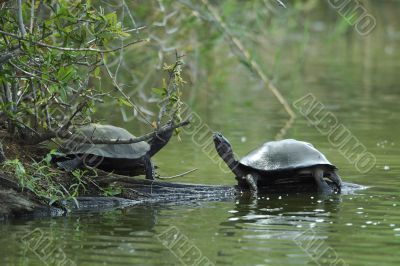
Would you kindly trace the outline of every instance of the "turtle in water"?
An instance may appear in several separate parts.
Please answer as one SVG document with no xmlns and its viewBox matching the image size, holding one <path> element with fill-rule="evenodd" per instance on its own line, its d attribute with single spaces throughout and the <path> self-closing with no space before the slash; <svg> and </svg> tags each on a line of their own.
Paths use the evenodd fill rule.
<svg viewBox="0 0 400 266">
<path fill-rule="evenodd" d="M 235 175 L 240 188 L 249 188 L 255 191 L 260 187 L 277 186 L 284 186 L 290 184 L 297 186 L 298 190 L 301 191 L 301 186 L 307 183 L 312 185 L 318 191 L 324 193 L 339 193 L 341 189 L 342 183 L 341 179 L 337 173 L 337 168 L 326 159 L 326 157 L 311 144 L 306 142 L 290 139 L 267 142 L 254 150 L 238 161 L 236 160 L 230 142 L 220 133 L 216 132 L 213 136 L 215 146 L 218 153 Z"/>
<path fill-rule="evenodd" d="M 151 158 L 167 144 L 173 134 L 174 128 L 173 123 L 168 123 L 162 132 L 158 134 L 148 141 L 142 141 L 130 144 L 96 144 L 90 143 L 90 139 L 103 139 L 107 140 L 132 139 L 136 137 L 125 129 L 111 125 L 89 124 L 78 129 L 73 133 L 78 137 L 87 139 L 87 142 L 83 142 L 76 141 L 72 138 L 61 145 L 60 150 L 63 154 L 62 156 L 57 155 L 53 156 L 53 160 L 59 167 L 69 171 L 76 169 L 83 166 L 95 167 L 105 171 L 112 172 L 117 174 L 133 176 L 138 175 L 145 174 L 147 179 L 155 179 L 155 170 Z"/>
</svg>

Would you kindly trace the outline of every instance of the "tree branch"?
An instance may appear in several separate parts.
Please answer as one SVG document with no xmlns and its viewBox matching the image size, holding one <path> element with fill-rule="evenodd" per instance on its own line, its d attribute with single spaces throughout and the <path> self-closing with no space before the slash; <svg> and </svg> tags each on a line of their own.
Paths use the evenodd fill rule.
<svg viewBox="0 0 400 266">
<path fill-rule="evenodd" d="M 150 40 L 146 39 L 141 39 L 130 42 L 122 46 L 112 49 L 107 49 L 101 50 L 103 49 L 87 48 L 76 48 L 66 47 L 56 46 L 48 44 L 41 42 L 32 41 L 25 38 L 12 33 L 1 30 L 0 29 L 0 33 L 14 38 L 20 40 L 29 42 L 33 44 L 51 49 L 55 49 L 64 51 L 68 51 L 85 52 L 85 51 L 90 52 L 105 53 L 109 53 L 117 51 L 127 47 L 131 45 L 137 44 L 143 42 L 147 42 Z"/>
<path fill-rule="evenodd" d="M 34 14 L 35 0 L 31 0 L 31 4 L 30 17 L 30 25 L 29 30 L 31 35 L 33 33 L 34 23 Z"/>
<path fill-rule="evenodd" d="M 233 35 L 226 24 L 222 19 L 217 10 L 213 6 L 209 4 L 208 0 L 201 0 L 201 1 L 211 15 L 217 25 L 223 33 L 227 36 L 229 40 L 236 48 L 241 54 L 250 67 L 258 76 L 268 87 L 268 88 L 277 99 L 291 118 L 295 118 L 296 116 L 290 105 L 283 96 L 280 92 L 271 82 L 258 63 L 254 60 L 252 58 L 249 52 L 245 47 L 240 40 Z"/>
<path fill-rule="evenodd" d="M 32 137 L 23 139 L 25 144 L 33 145 L 55 138 L 66 139 L 70 139 L 74 141 L 74 142 L 96 144 L 130 144 L 149 140 L 156 136 L 164 133 L 169 130 L 174 129 L 188 125 L 190 122 L 191 118 L 189 118 L 182 122 L 175 125 L 168 123 L 161 127 L 157 130 L 148 133 L 139 137 L 128 139 L 104 139 L 84 138 L 75 136 L 73 133 L 66 131 L 62 132 L 60 129 L 57 131 L 49 131 L 42 133 L 38 133 L 28 127 L 26 128 L 30 130 L 36 135 Z"/>
<path fill-rule="evenodd" d="M 76 115 L 81 112 L 83 108 L 87 105 L 87 102 L 82 102 L 84 103 L 80 103 L 75 111 L 68 120 L 61 128 L 60 130 L 63 131 L 67 131 L 70 127 L 72 124 L 72 122 Z"/>
<path fill-rule="evenodd" d="M 126 100 L 127 100 L 134 109 L 135 110 L 141 115 L 143 119 L 148 125 L 152 126 L 152 125 L 145 115 L 139 108 L 136 103 L 133 102 L 131 98 L 127 95 L 125 93 L 118 83 L 115 76 L 112 74 L 110 69 L 107 64 L 105 60 L 104 54 L 101 54 L 102 60 L 105 68 L 108 75 L 111 79 L 115 87 L 125 99 Z"/>
<path fill-rule="evenodd" d="M 21 33 L 21 34 L 23 38 L 26 34 L 25 26 L 23 21 L 22 8 L 22 0 L 17 0 L 17 4 L 18 20 L 19 29 Z"/>
</svg>

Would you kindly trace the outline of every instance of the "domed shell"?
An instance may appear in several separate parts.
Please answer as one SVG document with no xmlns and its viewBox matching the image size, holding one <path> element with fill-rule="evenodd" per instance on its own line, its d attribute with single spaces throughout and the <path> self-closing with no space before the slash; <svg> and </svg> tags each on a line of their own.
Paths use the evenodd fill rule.
<svg viewBox="0 0 400 266">
<path fill-rule="evenodd" d="M 312 144 L 305 142 L 292 139 L 283 140 L 267 142 L 260 147 L 254 150 L 240 160 L 240 163 L 246 166 L 263 171 L 269 171 L 286 170 L 309 167 L 316 165 L 328 165 L 337 168 L 331 164 L 321 152 L 314 148 Z"/>
<path fill-rule="evenodd" d="M 61 149 L 64 153 L 71 154 L 91 154 L 104 157 L 126 159 L 136 159 L 141 157 L 147 153 L 150 149 L 150 145 L 145 141 L 129 144 L 100 144 L 82 143 L 73 141 L 73 138 L 68 140 L 62 145 Z M 74 136 L 90 139 L 129 139 L 136 137 L 125 129 L 109 125 L 89 124 L 78 129 L 74 132 Z"/>
</svg>

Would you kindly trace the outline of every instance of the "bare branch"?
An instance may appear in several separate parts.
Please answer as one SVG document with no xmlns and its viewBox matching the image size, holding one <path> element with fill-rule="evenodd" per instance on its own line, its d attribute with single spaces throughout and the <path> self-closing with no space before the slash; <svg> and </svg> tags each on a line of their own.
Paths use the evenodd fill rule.
<svg viewBox="0 0 400 266">
<path fill-rule="evenodd" d="M 96 144 L 130 144 L 148 140 L 167 131 L 188 125 L 191 118 L 189 118 L 182 122 L 175 125 L 171 124 L 167 124 L 163 126 L 159 129 L 136 138 L 126 139 L 91 139 L 74 136 L 73 133 L 65 131 L 63 133 L 61 130 L 55 131 L 48 131 L 43 133 L 39 133 L 32 129 L 28 127 L 26 128 L 33 132 L 35 136 L 28 139 L 24 139 L 25 144 L 29 144 L 32 145 L 40 143 L 54 138 L 69 139 L 73 140 L 74 142 Z"/>
<path fill-rule="evenodd" d="M 102 54 L 101 54 L 104 65 L 107 72 L 113 83 L 116 88 L 121 94 L 132 106 L 142 117 L 146 123 L 152 126 L 152 124 L 148 120 L 145 115 L 137 106 L 128 95 L 125 94 L 125 93 L 119 85 L 115 77 L 111 72 L 105 61 L 104 55 Z"/>
<path fill-rule="evenodd" d="M 11 52 L 8 53 L 1 56 L 0 57 L 0 65 L 6 62 L 11 59 L 11 58 L 15 55 Z"/>
<path fill-rule="evenodd" d="M 75 111 L 68 120 L 61 128 L 61 131 L 67 131 L 70 127 L 72 124 L 72 122 L 75 116 L 82 111 L 82 110 L 87 104 L 87 102 L 82 102 L 84 103 L 80 103 Z"/>
<path fill-rule="evenodd" d="M 20 40 L 26 41 L 39 46 L 45 47 L 51 49 L 55 49 L 65 51 L 70 51 L 83 52 L 85 51 L 90 52 L 105 53 L 109 53 L 117 51 L 132 45 L 144 42 L 148 42 L 150 40 L 146 39 L 141 39 L 130 42 L 122 46 L 112 49 L 107 49 L 101 50 L 103 49 L 87 48 L 76 48 L 66 47 L 56 46 L 48 44 L 42 42 L 38 42 L 26 39 L 15 34 L 1 30 L 0 29 L 0 33 L 14 38 Z"/>
<path fill-rule="evenodd" d="M 163 177 L 162 178 L 161 176 L 157 178 L 162 179 L 170 179 L 184 176 L 188 174 L 198 170 L 198 168 L 194 168 L 194 169 L 189 170 L 179 174 L 173 176 Z"/>
<path fill-rule="evenodd" d="M 34 13 L 35 0 L 31 0 L 31 4 L 30 17 L 30 25 L 29 30 L 31 35 L 33 33 L 34 21 L 35 17 L 34 16 L 35 11 Z"/>
<path fill-rule="evenodd" d="M 8 63 L 18 70 L 29 76 L 33 78 L 35 78 L 49 82 L 50 82 L 54 83 L 59 84 L 59 82 L 56 82 L 56 81 L 43 78 L 42 77 L 35 74 L 27 71 L 18 66 L 10 61 Z"/>
<path fill-rule="evenodd" d="M 19 29 L 21 33 L 21 34 L 23 38 L 26 34 L 25 26 L 23 21 L 22 8 L 22 0 L 17 0 L 17 4 L 18 20 Z"/>
<path fill-rule="evenodd" d="M 268 87 L 268 88 L 273 94 L 277 99 L 291 118 L 293 118 L 296 116 L 294 112 L 286 100 L 280 92 L 272 83 L 270 80 L 262 70 L 260 66 L 256 61 L 252 59 L 249 52 L 238 38 L 235 37 L 230 31 L 228 27 L 222 19 L 217 10 L 213 6 L 209 4 L 208 0 L 201 0 L 201 1 L 213 18 L 215 23 L 217 24 L 224 34 L 228 37 L 230 41 L 237 49 L 240 52 L 251 68 Z"/>
<path fill-rule="evenodd" d="M 34 107 L 34 113 L 35 119 L 33 128 L 36 129 L 38 128 L 39 120 L 38 114 L 37 101 L 37 94 L 35 85 L 33 80 L 32 77 L 29 81 L 31 89 L 32 89 L 33 97 L 34 103 L 33 101 Z"/>
<path fill-rule="evenodd" d="M 286 8 L 286 5 L 280 0 L 276 0 L 276 3 L 277 1 L 279 5 L 285 8 Z"/>
</svg>

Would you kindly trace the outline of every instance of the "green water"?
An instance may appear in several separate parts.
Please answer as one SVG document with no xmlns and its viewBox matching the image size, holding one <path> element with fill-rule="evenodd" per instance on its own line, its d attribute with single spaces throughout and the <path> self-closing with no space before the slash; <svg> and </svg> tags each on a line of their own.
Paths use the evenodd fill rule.
<svg viewBox="0 0 400 266">
<path fill-rule="evenodd" d="M 314 195 L 267 195 L 257 199 L 238 198 L 216 202 L 207 202 L 146 205 L 100 213 L 72 214 L 64 217 L 9 221 L 0 225 L 0 265 L 55 265 L 60 262 L 81 265 L 193 265 L 196 258 L 202 259 L 202 266 L 208 262 L 220 265 L 316 265 L 400 265 L 400 164 L 399 160 L 400 130 L 400 66 L 399 23 L 389 24 L 363 38 L 354 33 L 323 42 L 311 34 L 306 49 L 299 49 L 300 43 L 291 40 L 283 44 L 277 85 L 290 103 L 310 93 L 323 104 L 325 112 L 331 112 L 376 159 L 376 163 L 368 173 L 361 173 L 329 140 L 328 136 L 323 134 L 296 110 L 297 117 L 287 129 L 284 138 L 294 138 L 311 142 L 326 155 L 329 160 L 338 166 L 344 181 L 363 185 L 369 188 L 348 194 L 329 197 Z M 206 92 L 203 79 L 190 92 L 191 105 L 202 121 L 196 121 L 195 126 L 204 126 L 203 131 L 208 137 L 212 130 L 221 131 L 231 142 L 236 153 L 242 156 L 261 143 L 274 139 L 287 122 L 287 116 L 272 94 L 261 84 L 259 80 L 230 55 L 229 49 L 219 49 L 225 51 L 220 58 L 204 69 L 209 75 Z M 215 153 L 204 147 L 201 136 L 182 134 L 180 142 L 175 139 L 154 158 L 162 176 L 173 175 L 196 167 L 199 171 L 175 180 L 182 182 L 234 185 L 233 176 L 214 159 Z M 259 61 L 266 60 L 260 51 Z M 135 126 L 123 125 L 133 131 Z"/>
</svg>

